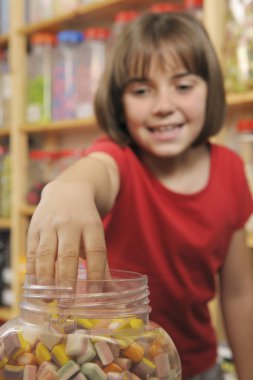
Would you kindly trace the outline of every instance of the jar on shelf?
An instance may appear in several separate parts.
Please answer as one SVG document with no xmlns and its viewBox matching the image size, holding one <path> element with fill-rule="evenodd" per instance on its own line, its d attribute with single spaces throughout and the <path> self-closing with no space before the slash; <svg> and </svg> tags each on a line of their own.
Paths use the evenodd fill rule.
<svg viewBox="0 0 253 380">
<path fill-rule="evenodd" d="M 94 116 L 93 105 L 93 98 L 101 75 L 104 68 L 106 55 L 107 41 L 109 34 L 109 29 L 100 27 L 92 27 L 84 30 L 83 34 L 84 36 L 83 42 L 77 48 L 76 60 L 77 68 L 75 79 L 76 95 L 76 116 L 78 119 Z"/>
<path fill-rule="evenodd" d="M 114 17 L 113 23 L 111 29 L 110 37 L 109 41 L 109 45 L 110 47 L 113 43 L 115 39 L 122 31 L 127 24 L 135 19 L 139 14 L 139 12 L 133 9 L 129 9 L 131 10 L 121 11 L 117 12 Z"/>
<path fill-rule="evenodd" d="M 203 1 L 205 0 L 184 0 L 184 4 L 183 4 L 185 11 L 186 11 L 193 14 L 194 15 L 201 21 L 203 20 Z"/>
<path fill-rule="evenodd" d="M 137 273 L 113 270 L 111 280 L 93 281 L 85 279 L 62 284 L 43 281 L 43 285 L 33 277 L 27 276 L 24 286 L 22 299 L 20 305 L 20 316 L 7 322 L 0 329 L 0 347 L 2 355 L 2 366 L 1 370 L 4 378 L 11 378 L 18 375 L 22 378 L 55 379 L 98 379 L 103 380 L 140 379 L 154 378 L 158 380 L 181 380 L 181 369 L 180 360 L 175 345 L 168 334 L 161 326 L 149 322 L 148 284 L 146 276 Z"/>
<path fill-rule="evenodd" d="M 55 15 L 55 0 L 25 0 L 24 5 L 25 19 L 26 23 L 31 24 L 40 22 L 54 17 Z"/>
<path fill-rule="evenodd" d="M 3 217 L 7 218 L 11 216 L 11 203 L 12 183 L 12 171 L 11 156 L 9 151 L 8 148 L 4 147 L 5 146 L 0 146 L 0 216 Z"/>
<path fill-rule="evenodd" d="M 27 83 L 27 94 L 26 117 L 26 121 L 29 123 L 44 122 L 51 120 L 52 84 L 52 68 L 53 50 L 55 43 L 55 35 L 50 33 L 36 33 L 31 38 L 31 50 L 28 56 Z"/>
<path fill-rule="evenodd" d="M 224 63 L 225 85 L 227 91 L 234 92 L 241 92 L 253 89 L 253 63 L 252 59 L 253 51 L 253 1 L 247 1 L 247 2 L 240 0 L 237 1 L 229 0 L 226 21 L 224 51 Z"/>
<path fill-rule="evenodd" d="M 78 47 L 83 40 L 83 33 L 75 30 L 65 30 L 57 33 L 57 45 L 54 52 L 53 63 L 53 120 L 71 119 L 76 118 L 76 100 L 77 94 L 76 83 L 82 78 L 78 78 L 77 69 L 79 65 L 77 53 Z"/>
<path fill-rule="evenodd" d="M 150 12 L 155 13 L 173 12 L 180 12 L 184 9 L 183 8 L 181 4 L 175 4 L 177 3 L 171 4 L 173 3 L 167 3 L 164 2 L 160 3 L 154 4 L 149 8 Z"/>
<path fill-rule="evenodd" d="M 57 165 L 58 153 L 49 151 L 41 150 L 33 150 L 29 152 L 29 166 L 27 195 L 26 197 L 28 204 L 32 205 L 36 205 L 40 202 L 41 192 L 45 185 L 55 177 L 57 172 Z"/>
<path fill-rule="evenodd" d="M 245 168 L 246 174 L 252 191 L 253 193 L 253 119 L 243 119 L 238 121 L 237 126 L 238 137 L 239 147 L 239 153 L 241 156 L 245 164 Z"/>
<path fill-rule="evenodd" d="M 80 0 L 54 0 L 55 2 L 55 12 L 56 16 L 58 16 L 68 12 L 70 12 L 76 9 L 80 4 Z"/>
<path fill-rule="evenodd" d="M 0 128 L 2 127 L 6 127 L 6 128 L 10 127 L 10 105 L 12 92 L 11 91 L 11 81 L 10 66 L 8 62 L 8 54 L 6 50 L 0 50 Z"/>
<path fill-rule="evenodd" d="M 9 0 L 1 0 L 0 5 L 0 35 L 5 34 L 6 34 L 9 32 L 10 24 L 10 17 L 9 6 L 10 8 Z"/>
<path fill-rule="evenodd" d="M 56 175 L 60 174 L 63 171 L 71 165 L 81 157 L 82 155 L 83 150 L 81 149 L 66 149 L 58 151 L 57 155 L 56 168 Z"/>
</svg>

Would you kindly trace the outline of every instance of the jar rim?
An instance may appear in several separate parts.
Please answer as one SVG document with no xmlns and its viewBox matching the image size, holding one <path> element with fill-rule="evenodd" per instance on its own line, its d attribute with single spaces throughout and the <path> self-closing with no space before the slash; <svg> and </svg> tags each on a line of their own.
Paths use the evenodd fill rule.
<svg viewBox="0 0 253 380">
<path fill-rule="evenodd" d="M 84 315 L 90 318 L 96 318 L 98 314 L 104 317 L 120 316 L 131 315 L 146 314 L 150 312 L 149 299 L 149 293 L 147 276 L 136 272 L 117 270 L 110 270 L 111 279 L 97 280 L 80 279 L 69 281 L 67 286 L 58 283 L 55 279 L 53 284 L 43 278 L 43 284 L 34 276 L 26 276 L 23 288 L 22 302 L 20 304 L 20 309 L 37 313 L 61 313 L 75 315 Z M 99 286 L 99 291 L 94 292 L 92 285 Z"/>
</svg>

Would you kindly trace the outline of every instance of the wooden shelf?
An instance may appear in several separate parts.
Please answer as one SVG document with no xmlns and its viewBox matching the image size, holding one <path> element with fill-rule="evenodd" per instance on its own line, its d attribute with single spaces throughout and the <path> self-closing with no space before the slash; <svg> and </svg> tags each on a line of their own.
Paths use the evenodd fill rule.
<svg viewBox="0 0 253 380">
<path fill-rule="evenodd" d="M 31 217 L 33 214 L 36 207 L 36 206 L 26 204 L 22 204 L 20 208 L 20 213 L 24 216 Z"/>
<path fill-rule="evenodd" d="M 98 129 L 95 118 L 93 117 L 89 117 L 91 118 L 76 120 L 72 120 L 54 121 L 46 123 L 26 124 L 22 125 L 21 130 L 23 132 L 28 133 L 32 133 L 51 132 L 68 130 L 79 129 L 83 129 L 87 131 L 90 130 L 94 130 Z"/>
<path fill-rule="evenodd" d="M 0 47 L 2 48 L 6 48 L 9 42 L 9 35 L 7 34 L 3 34 L 5 35 L 0 35 Z"/>
<path fill-rule="evenodd" d="M 52 19 L 34 24 L 27 25 L 22 27 L 19 32 L 28 36 L 39 31 L 49 31 L 54 32 L 66 28 L 80 28 L 85 29 L 87 26 L 96 25 L 96 19 L 99 26 L 108 24 L 108 22 L 112 22 L 114 16 L 117 12 L 133 8 L 136 10 L 147 9 L 150 5 L 161 2 L 158 0 L 120 0 L 108 0 L 106 1 L 93 3 L 81 6 L 75 10 L 72 11 Z"/>
<path fill-rule="evenodd" d="M 239 106 L 244 104 L 253 103 L 253 91 L 248 91 L 250 92 L 242 93 L 231 93 L 227 95 L 227 104 L 230 106 Z"/>
<path fill-rule="evenodd" d="M 10 218 L 6 218 L 0 217 L 0 229 L 10 229 L 11 227 L 11 220 Z"/>
<path fill-rule="evenodd" d="M 0 137 L 6 137 L 10 135 L 10 128 L 0 128 Z"/>
</svg>

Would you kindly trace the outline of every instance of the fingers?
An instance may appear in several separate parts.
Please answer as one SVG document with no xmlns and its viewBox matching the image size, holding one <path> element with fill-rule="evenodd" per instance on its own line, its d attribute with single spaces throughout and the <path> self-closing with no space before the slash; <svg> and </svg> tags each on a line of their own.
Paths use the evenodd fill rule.
<svg viewBox="0 0 253 380">
<path fill-rule="evenodd" d="M 36 273 L 35 265 L 36 259 L 36 253 L 39 240 L 39 235 L 36 233 L 31 233 L 29 228 L 27 239 L 27 250 L 26 267 L 26 271 L 27 275 L 35 275 Z"/>
<path fill-rule="evenodd" d="M 106 247 L 103 226 L 101 221 L 98 220 L 94 222 L 87 225 L 83 233 L 83 240 L 86 258 L 87 262 L 88 280 L 92 280 L 92 284 L 88 287 L 90 292 L 98 292 L 102 290 L 101 280 L 105 279 L 105 275 L 107 266 L 107 260 Z"/>
<path fill-rule="evenodd" d="M 77 280 L 78 266 L 79 261 L 80 239 L 80 233 L 79 229 L 75 229 L 74 227 L 70 225 L 60 229 L 58 233 L 58 245 L 57 264 L 57 268 L 58 278 L 60 285 L 65 286 L 70 286 L 74 288 L 75 284 L 73 280 Z"/>
<path fill-rule="evenodd" d="M 55 229 L 48 229 L 42 231 L 39 236 L 39 239 L 36 251 L 35 266 L 36 276 L 40 283 L 48 283 L 48 282 L 52 283 L 55 276 L 55 264 L 57 248 L 57 235 Z"/>
</svg>

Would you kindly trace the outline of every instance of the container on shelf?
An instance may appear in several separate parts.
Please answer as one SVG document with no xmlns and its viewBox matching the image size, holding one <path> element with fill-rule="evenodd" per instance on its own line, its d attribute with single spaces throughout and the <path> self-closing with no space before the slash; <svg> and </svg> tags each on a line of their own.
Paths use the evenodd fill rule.
<svg viewBox="0 0 253 380">
<path fill-rule="evenodd" d="M 29 179 L 27 189 L 27 195 L 26 197 L 28 204 L 35 205 L 39 203 L 42 191 L 45 185 L 55 177 L 57 173 L 57 166 L 58 152 L 54 152 L 43 150 L 31 150 L 29 153 L 29 162 L 28 177 Z"/>
<path fill-rule="evenodd" d="M 6 50 L 0 50 L 0 128 L 5 127 L 10 127 L 10 105 L 12 93 L 11 92 L 11 80 L 10 67 L 8 61 L 8 55 Z"/>
<path fill-rule="evenodd" d="M 106 28 L 96 27 L 98 28 L 87 28 L 84 32 L 84 39 L 77 49 L 76 59 L 77 67 L 75 80 L 76 94 L 76 116 L 78 119 L 94 116 L 93 105 L 93 98 L 101 75 L 104 68 L 107 48 L 107 42 L 109 34 L 109 30 Z"/>
<path fill-rule="evenodd" d="M 47 20 L 54 17 L 55 15 L 55 0 L 25 0 L 24 9 L 25 15 L 25 19 L 26 23 L 31 24 L 38 23 L 42 21 Z"/>
<path fill-rule="evenodd" d="M 8 148 L 4 147 L 5 146 L 0 146 L 0 216 L 3 217 L 7 218 L 11 216 L 11 201 L 12 185 L 11 176 L 12 178 L 12 173 L 11 156 L 9 151 Z"/>
<path fill-rule="evenodd" d="M 184 9 L 183 8 L 182 4 L 172 3 L 168 3 L 163 2 L 155 4 L 154 4 L 150 6 L 149 10 L 151 11 L 149 12 L 156 13 L 173 12 L 180 12 Z"/>
<path fill-rule="evenodd" d="M 236 127 L 237 127 L 239 147 L 239 153 L 243 160 L 245 164 L 245 168 L 246 174 L 252 191 L 253 193 L 253 119 L 242 119 L 240 120 L 239 120 Z"/>
<path fill-rule="evenodd" d="M 120 11 L 115 14 L 113 23 L 111 29 L 110 37 L 109 41 L 109 45 L 110 47 L 113 43 L 115 39 L 122 31 L 127 24 L 135 19 L 139 14 L 139 12 L 133 9 L 132 9 L 124 11 Z"/>
<path fill-rule="evenodd" d="M 56 175 L 60 174 L 63 171 L 68 167 L 71 165 L 81 157 L 82 157 L 83 153 L 83 150 L 81 149 L 64 149 L 57 152 L 57 159 L 56 163 L 55 168 Z"/>
<path fill-rule="evenodd" d="M 54 52 L 53 65 L 53 120 L 71 119 L 76 118 L 77 114 L 76 110 L 77 96 L 77 81 L 83 79 L 78 77 L 79 72 L 78 68 L 80 64 L 78 56 L 78 47 L 83 40 L 83 33 L 75 30 L 65 30 L 57 33 L 57 45 Z"/>
<path fill-rule="evenodd" d="M 80 4 L 80 0 L 54 0 L 55 2 L 55 12 L 56 16 L 62 15 L 62 14 L 70 12 L 76 9 L 77 9 Z"/>
<path fill-rule="evenodd" d="M 181 369 L 180 360 L 175 346 L 169 335 L 162 327 L 149 321 L 148 285 L 146 276 L 132 272 L 111 270 L 111 280 L 90 281 L 84 278 L 77 281 L 67 281 L 61 284 L 44 279 L 37 282 L 35 278 L 27 275 L 20 305 L 20 316 L 4 324 L 0 329 L 0 347 L 2 354 L 2 375 L 11 378 L 19 374 L 21 378 L 44 379 L 46 375 L 51 379 L 96 379 L 105 380 L 128 379 L 145 379 L 149 378 L 177 380 L 181 380 Z"/>
<path fill-rule="evenodd" d="M 203 20 L 203 1 L 205 0 L 184 0 L 184 9 L 188 12 L 192 13 L 193 14 L 201 21 Z"/>
<path fill-rule="evenodd" d="M 253 54 L 253 41 L 252 37 L 253 33 L 253 1 L 240 1 L 228 0 L 228 8 L 227 17 L 225 25 L 225 31 L 224 58 L 224 63 L 225 85 L 227 91 L 232 92 L 241 92 L 253 89 L 253 62 L 252 58 Z"/>
<path fill-rule="evenodd" d="M 52 86 L 52 73 L 53 51 L 55 43 L 55 35 L 51 33 L 37 33 L 31 36 L 31 50 L 28 57 L 27 80 L 26 120 L 28 123 L 45 122 L 51 120 Z"/>
<path fill-rule="evenodd" d="M 13 299 L 13 292 L 11 289 L 13 271 L 11 270 L 10 257 L 10 231 L 0 231 L 0 306 L 11 306 Z"/>
<path fill-rule="evenodd" d="M 9 31 L 10 23 L 9 4 L 9 0 L 1 0 L 0 3 L 0 35 L 7 34 Z"/>
</svg>

